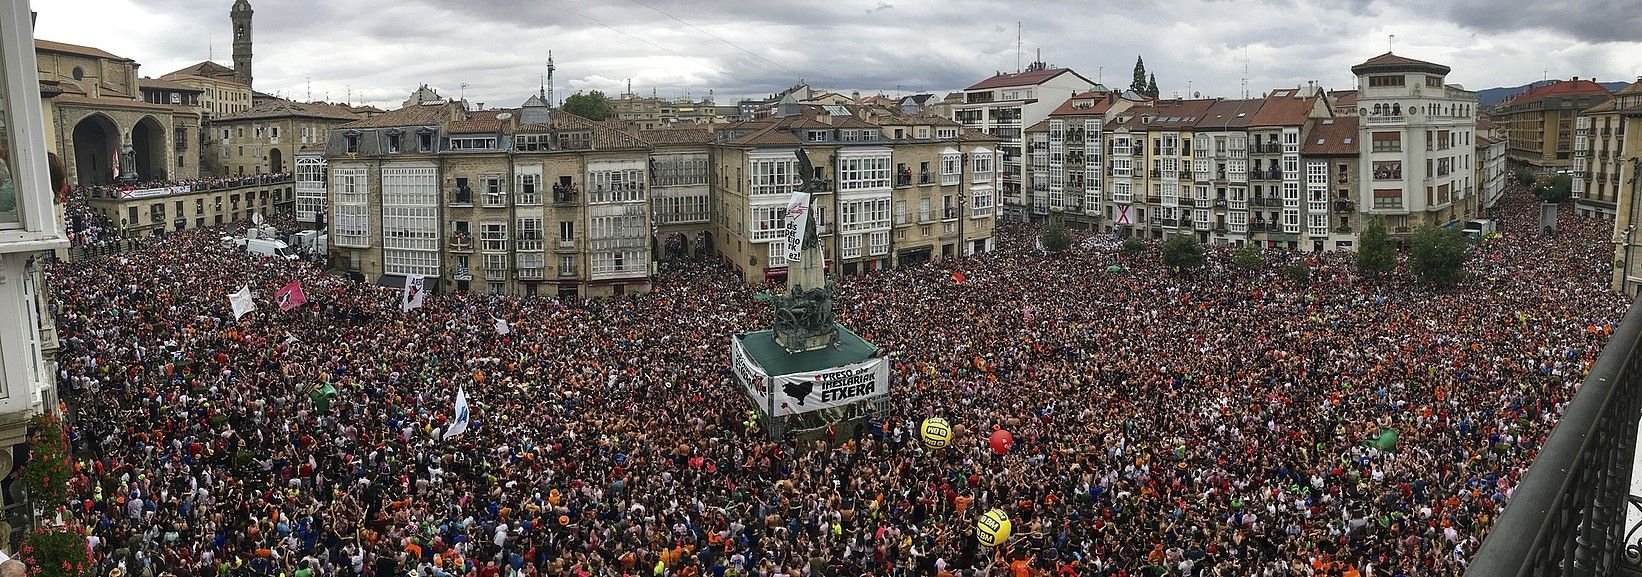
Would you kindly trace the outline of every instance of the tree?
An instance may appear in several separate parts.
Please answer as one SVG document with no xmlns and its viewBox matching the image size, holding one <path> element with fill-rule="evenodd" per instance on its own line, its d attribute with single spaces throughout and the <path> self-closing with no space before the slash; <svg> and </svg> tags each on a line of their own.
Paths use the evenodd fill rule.
<svg viewBox="0 0 1642 577">
<path fill-rule="evenodd" d="M 1233 258 L 1233 264 L 1238 267 L 1245 270 L 1252 271 L 1258 268 L 1264 264 L 1264 259 L 1259 248 L 1253 244 L 1249 243 L 1242 246 L 1235 254 Z"/>
<path fill-rule="evenodd" d="M 1143 61 L 1144 60 L 1137 54 L 1137 61 L 1134 68 L 1132 81 L 1129 89 L 1139 94 L 1145 94 L 1147 86 L 1147 75 Z"/>
<path fill-rule="evenodd" d="M 1120 252 L 1125 255 L 1131 256 L 1136 255 L 1144 250 L 1146 244 L 1138 238 L 1132 236 L 1124 239 L 1120 246 Z"/>
<path fill-rule="evenodd" d="M 1176 235 L 1165 242 L 1162 248 L 1162 262 L 1178 274 L 1185 274 L 1199 267 L 1204 263 L 1205 253 L 1204 249 L 1194 236 L 1189 235 Z"/>
<path fill-rule="evenodd" d="M 1283 276 L 1292 282 L 1298 285 L 1304 285 L 1309 284 L 1311 269 L 1306 265 L 1300 262 L 1295 262 L 1285 266 L 1282 272 Z"/>
<path fill-rule="evenodd" d="M 585 94 L 579 92 L 566 98 L 561 108 L 566 112 L 592 120 L 604 120 L 614 115 L 614 109 L 608 97 L 600 90 L 593 90 Z"/>
<path fill-rule="evenodd" d="M 1546 202 L 1557 203 L 1565 201 L 1571 197 L 1572 177 L 1568 174 L 1556 174 L 1548 182 L 1536 190 L 1536 195 Z"/>
<path fill-rule="evenodd" d="M 1468 256 L 1467 252 L 1469 244 L 1464 236 L 1457 230 L 1439 227 L 1427 224 L 1415 231 L 1409 253 L 1409 269 L 1419 281 L 1439 286 L 1452 286 L 1465 276 L 1464 264 Z"/>
<path fill-rule="evenodd" d="M 1359 234 L 1357 252 L 1355 256 L 1355 263 L 1359 271 L 1376 275 L 1391 271 L 1396 265 L 1395 247 L 1388 238 L 1385 218 L 1379 215 L 1372 217 L 1363 232 Z"/>
<path fill-rule="evenodd" d="M 1534 183 L 1535 177 L 1532 171 L 1526 167 L 1519 167 L 1515 173 L 1515 178 L 1519 184 L 1530 185 Z"/>
<path fill-rule="evenodd" d="M 1146 87 L 1145 94 L 1156 99 L 1159 95 L 1159 91 L 1155 77 L 1155 73 L 1151 73 Z"/>
<path fill-rule="evenodd" d="M 1051 253 L 1058 253 L 1067 250 L 1071 244 L 1070 235 L 1064 222 L 1059 218 L 1049 220 L 1042 233 L 1042 242 L 1045 249 Z"/>
</svg>

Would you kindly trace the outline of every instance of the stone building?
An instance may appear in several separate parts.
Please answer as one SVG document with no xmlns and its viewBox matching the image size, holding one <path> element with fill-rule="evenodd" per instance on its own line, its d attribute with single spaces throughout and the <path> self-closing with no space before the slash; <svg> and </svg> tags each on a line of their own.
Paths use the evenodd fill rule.
<svg viewBox="0 0 1642 577">
<path fill-rule="evenodd" d="M 1594 80 L 1574 77 L 1570 80 L 1560 80 L 1532 88 L 1501 103 L 1493 112 L 1494 120 L 1504 125 L 1508 132 L 1508 156 L 1512 161 L 1525 164 L 1542 173 L 1572 170 L 1574 166 L 1575 136 L 1576 120 L 1579 112 L 1606 100 L 1609 94 L 1608 90 Z"/>
<path fill-rule="evenodd" d="M 216 141 L 217 161 L 224 176 L 240 176 L 291 171 L 296 153 L 304 146 L 326 142 L 331 129 L 339 125 L 359 120 L 363 117 L 346 108 L 323 103 L 305 103 L 273 99 L 246 110 L 217 118 L 207 137 Z"/>
<path fill-rule="evenodd" d="M 64 159 L 72 184 L 100 184 L 118 181 L 151 181 L 192 178 L 199 174 L 198 156 L 187 151 L 189 143 L 198 138 L 197 115 L 189 106 L 144 101 L 137 62 L 95 48 L 36 39 L 34 46 L 48 147 Z"/>
</svg>

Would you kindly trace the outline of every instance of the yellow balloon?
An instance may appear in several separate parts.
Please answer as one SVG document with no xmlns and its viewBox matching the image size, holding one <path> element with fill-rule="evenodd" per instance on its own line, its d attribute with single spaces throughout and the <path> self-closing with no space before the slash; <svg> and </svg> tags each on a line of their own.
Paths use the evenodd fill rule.
<svg viewBox="0 0 1642 577">
<path fill-rule="evenodd" d="M 980 517 L 977 522 L 976 529 L 977 538 L 980 544 L 987 547 L 997 547 L 1007 542 L 1012 532 L 1012 524 L 1006 513 L 999 509 L 992 509 Z"/>
<path fill-rule="evenodd" d="M 921 423 L 920 430 L 921 437 L 925 446 L 931 449 L 940 449 L 948 446 L 952 439 L 952 427 L 941 417 L 931 417 L 926 419 Z"/>
</svg>

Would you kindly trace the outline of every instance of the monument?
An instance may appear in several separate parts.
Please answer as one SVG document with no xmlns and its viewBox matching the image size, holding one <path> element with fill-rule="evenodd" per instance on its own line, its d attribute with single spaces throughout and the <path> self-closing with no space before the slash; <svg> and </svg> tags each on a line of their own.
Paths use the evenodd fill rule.
<svg viewBox="0 0 1642 577">
<path fill-rule="evenodd" d="M 814 179 L 803 182 L 788 203 L 785 220 L 788 266 L 786 291 L 770 299 L 774 317 L 772 329 L 734 335 L 731 344 L 731 368 L 754 410 L 762 416 L 772 438 L 795 428 L 821 426 L 863 414 L 888 395 L 888 363 L 878 355 L 878 349 L 835 321 L 832 303 L 834 286 L 825 275 L 825 255 L 813 221 L 809 218 L 814 196 L 827 190 L 824 181 Z M 814 175 L 813 167 L 804 151 L 797 151 L 799 175 Z"/>
</svg>

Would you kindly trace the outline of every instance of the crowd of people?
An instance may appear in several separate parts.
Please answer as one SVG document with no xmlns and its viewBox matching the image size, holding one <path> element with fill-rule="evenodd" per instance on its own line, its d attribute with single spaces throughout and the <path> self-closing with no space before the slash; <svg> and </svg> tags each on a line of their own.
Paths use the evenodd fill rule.
<svg viewBox="0 0 1642 577">
<path fill-rule="evenodd" d="M 187 187 L 190 192 L 197 192 L 246 186 L 290 181 L 293 176 L 289 171 L 277 173 L 264 173 L 251 175 L 219 177 L 205 177 L 173 180 L 120 182 L 90 185 L 82 184 L 77 186 L 76 190 L 91 198 L 120 198 L 122 194 L 134 191 L 162 188 Z"/>
<path fill-rule="evenodd" d="M 1502 207 L 1503 235 L 1475 245 L 1464 283 L 1449 290 L 1418 286 L 1401 270 L 1375 279 L 1353 273 L 1349 254 L 1264 253 L 1268 266 L 1249 272 L 1233 265 L 1231 248 L 1212 249 L 1203 271 L 1177 276 L 1160 265 L 1156 245 L 1129 256 L 1107 237 L 1084 237 L 1066 254 L 1041 256 L 1026 229 L 1001 229 L 997 252 L 843 279 L 838 288 L 837 320 L 880 347 L 893 366 L 890 411 L 861 425 L 769 441 L 727 369 L 731 335 L 769 326 L 770 311 L 728 270 L 697 263 L 663 270 L 652 293 L 595 300 L 443 294 L 401 313 L 399 293 L 325 273 L 306 261 L 274 261 L 221 249 L 212 231 L 179 233 L 130 253 L 51 267 L 60 344 L 58 381 L 70 407 L 77 476 L 65 512 L 89 529 L 104 575 L 354 577 L 987 575 L 1038 576 L 1419 576 L 1459 575 L 1629 303 L 1608 291 L 1611 224 L 1564 215 L 1558 236 L 1539 237 L 1531 198 L 1515 192 Z M 976 518 L 992 508 L 1008 513 L 1015 533 L 1003 547 L 982 548 L 974 535 Z M 940 415 L 961 430 L 950 447 L 932 451 L 919 443 L 918 422 Z M 272 295 L 292 280 L 300 281 L 309 303 L 281 313 Z M 236 322 L 226 297 L 248 283 L 260 308 Z M 466 433 L 447 439 L 459 388 L 472 407 Z M 1010 430 L 1017 443 L 1000 456 L 986 442 L 993 429 Z M 1279 270 L 1292 261 L 1311 266 L 1304 284 Z"/>
</svg>

